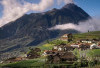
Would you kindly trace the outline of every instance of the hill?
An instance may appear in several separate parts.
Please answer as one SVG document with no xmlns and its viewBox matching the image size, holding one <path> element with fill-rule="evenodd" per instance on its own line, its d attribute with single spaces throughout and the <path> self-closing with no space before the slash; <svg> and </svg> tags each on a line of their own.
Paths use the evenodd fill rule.
<svg viewBox="0 0 100 68">
<path fill-rule="evenodd" d="M 83 39 L 100 39 L 100 31 L 95 31 L 91 32 L 85 33 L 76 34 L 74 35 L 76 40 Z"/>
<path fill-rule="evenodd" d="M 77 33 L 79 32 L 73 29 L 71 30 L 65 30 L 63 31 L 59 30 L 55 30 L 51 31 L 47 29 L 50 28 L 56 25 L 61 24 L 70 23 L 68 22 L 72 23 L 77 24 L 82 21 L 85 21 L 91 18 L 85 11 L 76 5 L 74 4 L 68 4 L 66 5 L 60 9 L 53 9 L 49 11 L 41 13 L 32 13 L 28 15 L 26 14 L 20 18 L 15 21 L 11 22 L 8 24 L 7 24 L 0 28 L 0 54 L 2 54 L 8 52 L 12 52 L 16 51 L 23 52 L 27 49 L 24 49 L 31 46 L 35 46 L 41 43 L 46 40 L 58 37 L 66 33 Z"/>
<path fill-rule="evenodd" d="M 12 67 L 16 67 L 14 66 L 19 67 L 30 67 L 31 66 L 32 67 L 39 66 L 37 67 L 41 66 L 39 67 L 46 66 L 49 64 L 45 64 L 45 61 L 46 57 L 40 57 L 40 58 L 28 60 L 18 62 L 14 63 L 5 64 L 1 65 L 0 66 L 6 66 L 10 67 L 8 66 Z M 79 39 L 93 39 L 94 38 L 99 39 L 100 37 L 100 31 L 95 31 L 91 32 L 83 33 L 73 34 L 73 35 L 75 39 L 73 39 L 77 41 Z M 59 44 L 63 42 L 64 43 L 68 43 L 60 40 L 59 41 L 56 39 L 57 40 L 47 41 L 48 42 L 40 46 L 36 46 L 39 47 L 41 49 L 43 50 L 41 51 L 47 50 L 51 50 L 54 46 L 56 44 Z M 88 50 L 87 49 L 87 53 L 85 49 L 85 51 L 79 51 L 82 53 L 86 52 L 86 56 L 87 54 L 88 56 L 94 58 L 91 56 L 99 56 L 100 54 L 100 49 L 95 49 L 91 50 L 92 49 Z M 93 67 L 94 68 L 99 68 L 100 66 L 100 62 L 98 62 L 98 64 L 94 66 L 94 64 L 91 68 Z M 65 64 L 66 66 L 68 65 L 69 67 L 69 64 Z M 70 64 L 72 66 L 74 66 L 74 64 Z M 64 64 L 60 64 L 60 65 L 64 65 Z M 78 63 L 77 63 L 77 64 L 81 65 Z M 86 67 L 89 68 L 89 67 L 90 66 Z M 55 43 L 55 44 L 51 44 L 54 43 Z M 53 65 L 55 64 L 50 64 Z M 76 51 L 75 52 L 76 54 Z"/>
<path fill-rule="evenodd" d="M 41 46 L 42 45 L 38 46 L 36 46 L 43 50 L 53 50 L 51 49 L 55 46 L 53 45 L 58 45 L 62 43 L 69 44 L 69 45 L 78 41 L 82 39 L 91 39 L 89 40 L 96 39 L 100 39 L 100 31 L 91 31 L 93 32 L 81 33 L 73 34 L 74 39 L 72 40 L 75 40 L 69 43 L 66 41 L 57 40 L 60 38 L 50 41 L 48 40 L 49 41 L 45 41 L 47 42 Z"/>
</svg>

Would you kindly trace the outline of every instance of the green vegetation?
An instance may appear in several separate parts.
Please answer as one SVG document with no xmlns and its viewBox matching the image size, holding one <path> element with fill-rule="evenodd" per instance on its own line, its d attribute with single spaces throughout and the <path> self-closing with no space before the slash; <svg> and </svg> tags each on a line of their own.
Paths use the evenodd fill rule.
<svg viewBox="0 0 100 68">
<path fill-rule="evenodd" d="M 47 41 L 47 43 L 41 46 L 37 46 L 43 51 L 44 50 L 52 50 L 52 49 L 55 45 L 66 44 L 67 42 L 66 41 L 58 40 L 55 40 L 51 41 Z"/>
<path fill-rule="evenodd" d="M 45 44 L 41 46 L 38 47 L 43 51 L 46 50 L 52 50 L 52 49 L 54 45 L 55 44 L 47 44 L 49 43 Z"/>
<path fill-rule="evenodd" d="M 41 57 L 41 58 L 34 59 L 21 61 L 19 62 L 11 63 L 3 65 L 0 66 L 5 67 L 18 68 L 25 68 L 23 67 L 28 68 L 33 67 L 42 66 L 45 62 L 45 57 Z"/>
<path fill-rule="evenodd" d="M 99 57 L 100 55 L 100 49 L 95 49 L 91 50 L 88 50 L 87 53 L 88 58 L 89 57 L 94 57 L 92 58 Z"/>
<path fill-rule="evenodd" d="M 75 40 L 86 39 L 91 39 L 95 38 L 96 39 L 100 39 L 100 31 L 94 31 L 94 32 L 82 33 L 78 34 L 74 34 L 74 38 Z"/>
<path fill-rule="evenodd" d="M 61 66 L 70 67 L 70 68 L 73 67 L 71 68 L 76 67 L 82 68 L 80 67 L 84 66 L 82 67 L 89 66 L 91 67 L 92 65 L 93 68 L 98 67 L 100 67 L 100 63 L 99 63 L 95 65 L 95 63 L 96 62 L 92 61 L 88 63 L 88 61 L 83 60 L 79 62 L 77 62 L 77 61 L 72 64 L 62 64 L 64 63 L 60 64 L 45 64 L 46 57 L 40 57 L 40 58 L 28 60 L 18 62 L 14 63 L 12 63 L 1 65 L 0 66 L 7 67 L 12 67 L 13 68 L 13 67 L 17 68 L 15 67 L 20 68 L 27 67 L 25 68 L 39 67 L 43 68 L 45 65 L 46 68 L 53 67 L 57 67 Z M 91 50 L 87 51 L 87 55 L 91 58 L 93 56 L 98 56 L 99 55 L 100 57 L 100 49 L 93 49 L 95 50 Z M 79 52 L 77 48 L 76 50 L 75 48 L 74 53 L 79 59 L 80 55 L 79 57 Z M 86 67 L 88 68 L 90 67 Z M 81 62 L 81 63 L 80 64 L 80 62 Z M 94 66 L 95 67 L 93 67 L 93 66 Z"/>
<path fill-rule="evenodd" d="M 80 58 L 80 54 L 78 49 L 76 49 L 78 48 L 74 49 L 73 54 L 78 58 Z"/>
<path fill-rule="evenodd" d="M 46 43 L 51 44 L 59 45 L 62 44 L 66 44 L 67 42 L 66 41 L 58 40 L 52 40 L 54 41 L 49 41 Z"/>
<path fill-rule="evenodd" d="M 22 68 L 27 67 L 25 68 L 40 66 L 44 66 L 44 64 L 46 68 L 48 68 L 48 66 L 60 67 L 58 66 L 62 65 L 60 66 L 73 67 L 71 68 L 75 67 L 79 67 L 80 68 L 83 64 L 83 66 L 86 65 L 86 67 L 88 63 L 88 66 L 94 64 L 94 59 L 96 57 L 100 56 L 100 49 L 89 50 L 85 51 L 80 51 L 77 49 L 76 48 L 73 52 L 75 56 L 76 55 L 79 60 L 79 61 L 74 62 L 76 63 L 70 64 L 45 64 L 46 57 L 42 57 L 35 59 L 27 60 L 13 63 L 5 64 L 0 64 L 0 66 L 13 67 L 11 68 L 15 67 L 18 68 Z M 90 32 L 86 33 L 76 34 L 73 35 L 74 39 L 74 41 L 67 43 L 69 42 L 59 40 L 47 41 L 47 43 L 41 46 L 36 46 L 42 50 L 41 54 L 42 54 L 44 50 L 52 50 L 52 49 L 55 45 L 66 44 L 70 44 L 74 43 L 78 40 L 83 39 L 94 39 L 92 38 L 100 39 L 100 31 L 95 31 L 97 32 Z M 88 57 L 92 59 L 93 61 L 89 61 L 91 62 L 81 60 L 80 53 L 83 54 L 81 53 L 85 53 L 87 56 Z M 96 64 L 95 67 L 100 67 L 100 66 L 99 62 L 97 66 Z M 32 51 L 27 52 L 29 53 Z M 82 61 L 84 62 L 81 62 Z"/>
</svg>

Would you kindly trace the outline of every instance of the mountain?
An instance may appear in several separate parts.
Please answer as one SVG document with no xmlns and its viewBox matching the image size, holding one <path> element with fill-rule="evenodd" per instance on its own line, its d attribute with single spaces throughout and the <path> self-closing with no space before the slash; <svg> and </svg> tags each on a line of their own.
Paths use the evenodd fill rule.
<svg viewBox="0 0 100 68">
<path fill-rule="evenodd" d="M 56 25 L 61 24 L 70 23 L 68 22 L 72 23 L 77 24 L 82 21 L 85 21 L 91 18 L 85 11 L 76 5 L 74 4 L 68 4 L 66 5 L 60 9 L 57 9 L 55 8 L 46 12 L 40 13 L 32 13 L 28 15 L 28 14 L 23 15 L 23 16 L 15 21 L 9 23 L 0 28 L 0 52 L 3 53 L 5 52 L 17 50 L 21 48 L 21 50 L 24 50 L 24 47 L 34 46 L 39 44 L 44 41 L 50 39 L 55 38 L 67 32 L 68 33 L 75 33 L 79 31 L 73 30 L 75 29 L 61 31 L 59 30 L 48 30 L 48 28 L 50 28 Z"/>
</svg>

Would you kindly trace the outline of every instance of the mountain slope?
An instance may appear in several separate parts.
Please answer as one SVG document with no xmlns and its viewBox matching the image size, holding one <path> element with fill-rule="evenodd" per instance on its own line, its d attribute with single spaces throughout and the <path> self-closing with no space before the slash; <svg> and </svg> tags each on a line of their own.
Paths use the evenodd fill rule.
<svg viewBox="0 0 100 68">
<path fill-rule="evenodd" d="M 49 11 L 42 13 L 34 13 L 27 15 L 27 14 L 23 16 L 15 21 L 11 22 L 0 28 L 0 42 L 1 46 L 0 48 L 0 52 L 6 52 L 19 49 L 19 48 L 23 48 L 29 46 L 33 46 L 37 45 L 42 42 L 48 39 L 55 38 L 67 32 L 68 33 L 74 33 L 79 32 L 73 29 L 74 30 L 67 30 L 61 31 L 57 30 L 53 31 L 49 31 L 48 28 L 50 28 L 56 25 L 61 24 L 70 23 L 68 22 L 72 23 L 77 24 L 82 21 L 85 21 L 91 18 L 86 12 L 76 5 L 74 4 L 68 4 L 66 5 L 60 9 L 53 9 Z"/>
</svg>

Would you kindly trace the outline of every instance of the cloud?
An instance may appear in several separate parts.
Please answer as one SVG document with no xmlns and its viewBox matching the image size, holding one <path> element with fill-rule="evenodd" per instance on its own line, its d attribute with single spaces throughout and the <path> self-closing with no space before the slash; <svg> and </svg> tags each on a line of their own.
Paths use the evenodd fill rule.
<svg viewBox="0 0 100 68">
<path fill-rule="evenodd" d="M 65 4 L 74 3 L 74 0 L 57 0 L 59 6 L 63 1 Z"/>
<path fill-rule="evenodd" d="M 29 11 L 33 10 L 34 11 L 40 11 L 40 12 L 45 10 L 53 5 L 54 1 L 55 0 L 41 0 L 40 3 L 36 4 L 34 4 L 27 2 L 23 0 L 21 0 L 22 2 L 21 4 L 20 0 L 2 0 L 1 2 L 0 0 L 0 4 L 2 4 L 4 9 L 3 11 L 3 15 L 1 19 L 0 20 L 0 27 L 8 23 L 9 22 L 14 21 L 22 16 Z M 22 3 L 23 3 L 23 4 L 22 5 Z"/>
<path fill-rule="evenodd" d="M 63 1 L 67 4 L 70 3 L 74 3 L 74 1 L 72 0 L 65 0 Z"/>
<path fill-rule="evenodd" d="M 70 23 L 67 24 L 57 25 L 51 28 L 48 29 L 50 30 L 62 30 L 73 29 L 77 30 L 81 32 L 87 32 L 88 30 L 91 31 L 100 31 L 100 19 L 94 19 L 96 18 L 92 19 L 91 19 L 85 22 L 80 22 L 78 25 Z"/>
<path fill-rule="evenodd" d="M 73 3 L 73 0 L 42 0 L 37 4 L 27 2 L 24 0 L 0 0 L 0 5 L 1 3 L 4 9 L 3 11 L 3 15 L 1 19 L 0 17 L 0 27 L 1 27 L 6 24 L 12 21 L 14 21 L 22 16 L 26 13 L 30 11 L 40 11 L 41 12 L 51 7 L 52 5 L 53 7 L 54 1 L 56 1 L 60 4 L 63 2 L 67 4 L 69 3 Z"/>
</svg>

